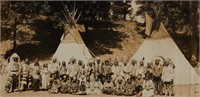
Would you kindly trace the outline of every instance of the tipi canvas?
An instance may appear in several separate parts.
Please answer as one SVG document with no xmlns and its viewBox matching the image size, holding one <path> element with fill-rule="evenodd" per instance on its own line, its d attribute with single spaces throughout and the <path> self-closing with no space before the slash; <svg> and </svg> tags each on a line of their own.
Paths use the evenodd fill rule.
<svg viewBox="0 0 200 97">
<path fill-rule="evenodd" d="M 174 84 L 177 85 L 186 85 L 200 83 L 200 78 L 191 65 L 184 56 L 167 31 L 161 21 L 160 26 L 158 30 L 156 31 L 154 31 L 150 34 L 149 35 L 151 28 L 147 28 L 150 27 L 152 27 L 152 23 L 153 19 L 147 14 L 145 12 L 146 18 L 146 31 L 145 33 L 151 37 L 149 38 L 144 40 L 144 41 L 133 56 L 132 56 L 131 60 L 135 59 L 136 60 L 142 60 L 144 57 L 145 62 L 151 62 L 155 57 L 160 56 L 171 59 L 171 60 L 175 66 L 175 75 Z"/>
<path fill-rule="evenodd" d="M 65 7 L 68 13 L 64 13 L 67 22 L 65 24 L 63 21 L 63 23 L 65 27 L 65 32 L 63 34 L 61 38 L 61 42 L 58 47 L 53 57 L 54 58 L 55 58 L 59 61 L 66 61 L 64 62 L 68 63 L 69 59 L 73 57 L 78 61 L 79 60 L 81 60 L 86 64 L 87 61 L 92 58 L 92 56 L 89 51 L 89 50 L 86 46 L 80 34 L 78 29 L 79 27 L 76 23 L 80 15 L 80 13 L 77 19 L 75 19 L 76 14 L 77 10 L 74 9 L 72 12 L 68 12 L 70 11 L 66 8 L 68 7 L 66 5 Z"/>
</svg>

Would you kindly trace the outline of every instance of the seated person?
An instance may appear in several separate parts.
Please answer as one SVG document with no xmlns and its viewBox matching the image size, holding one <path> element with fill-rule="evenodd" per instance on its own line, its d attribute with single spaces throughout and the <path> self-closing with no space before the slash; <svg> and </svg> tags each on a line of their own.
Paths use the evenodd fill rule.
<svg viewBox="0 0 200 97">
<path fill-rule="evenodd" d="M 77 94 L 81 95 L 85 95 L 86 93 L 86 86 L 85 81 L 81 81 L 80 83 L 82 84 L 79 85 L 79 89 L 77 93 Z"/>
<path fill-rule="evenodd" d="M 103 93 L 110 94 L 112 94 L 114 89 L 114 86 L 112 82 L 111 83 L 111 79 L 107 79 L 105 83 L 103 85 L 103 90 L 102 88 Z"/>
<path fill-rule="evenodd" d="M 74 77 L 70 85 L 70 89 L 69 93 L 72 94 L 74 94 L 78 92 L 78 82 L 76 78 L 77 77 Z"/>
<path fill-rule="evenodd" d="M 62 77 L 60 91 L 62 93 L 68 93 L 69 91 L 69 90 L 70 81 L 67 75 L 63 75 Z"/>
<path fill-rule="evenodd" d="M 149 76 L 146 76 L 144 82 L 143 81 L 143 86 L 142 97 L 153 97 L 154 95 L 154 85 L 152 80 L 150 79 L 153 77 Z"/>
<path fill-rule="evenodd" d="M 126 81 L 125 86 L 125 94 L 126 96 L 130 96 L 134 95 L 134 92 L 135 84 L 130 78 Z"/>
<path fill-rule="evenodd" d="M 141 74 L 138 74 L 138 75 L 135 82 L 136 86 L 135 87 L 135 94 L 137 94 L 137 96 L 141 96 L 142 95 L 142 91 L 143 87 L 142 89 L 143 83 L 143 79 Z"/>
<path fill-rule="evenodd" d="M 125 91 L 124 89 L 125 87 L 124 88 L 125 82 L 125 81 L 123 77 L 122 76 L 118 76 L 120 77 L 117 77 L 114 83 L 115 83 L 115 89 L 114 94 L 119 95 L 123 95 Z"/>
<path fill-rule="evenodd" d="M 57 94 L 59 92 L 60 84 L 58 80 L 53 80 L 53 82 L 50 89 L 48 91 L 53 94 Z"/>
<path fill-rule="evenodd" d="M 101 89 L 102 91 L 102 83 L 101 82 L 97 77 L 94 83 L 94 94 L 101 94 L 102 93 Z"/>
</svg>

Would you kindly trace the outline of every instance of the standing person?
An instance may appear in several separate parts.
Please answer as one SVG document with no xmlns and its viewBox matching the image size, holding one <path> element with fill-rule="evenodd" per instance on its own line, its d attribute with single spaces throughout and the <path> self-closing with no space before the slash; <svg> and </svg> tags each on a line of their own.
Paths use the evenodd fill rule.
<svg viewBox="0 0 200 97">
<path fill-rule="evenodd" d="M 146 74 L 150 74 L 148 75 L 152 77 L 150 78 L 153 79 L 153 71 L 152 64 L 149 62 L 147 63 Z"/>
<path fill-rule="evenodd" d="M 77 62 L 76 64 L 76 59 L 73 57 L 72 57 L 69 62 L 69 67 L 67 71 L 68 71 L 69 75 L 69 76 L 71 79 L 72 81 L 74 77 L 75 78 L 77 79 L 77 77 L 79 70 Z"/>
<path fill-rule="evenodd" d="M 119 64 L 116 58 L 114 61 L 114 65 L 113 63 L 111 70 L 112 68 L 112 73 L 113 73 L 112 78 L 113 82 L 119 75 L 120 77 L 121 69 L 119 66 Z"/>
<path fill-rule="evenodd" d="M 132 61 L 131 59 L 130 69 L 131 69 L 130 73 L 131 79 L 136 79 L 136 74 L 137 66 L 137 62 L 134 58 Z"/>
<path fill-rule="evenodd" d="M 86 75 L 87 71 L 85 67 L 85 64 L 82 64 L 82 67 L 78 70 L 80 70 L 78 76 L 78 80 L 80 85 L 83 80 L 85 85 L 86 81 Z"/>
<path fill-rule="evenodd" d="M 10 59 L 10 63 L 9 61 L 7 69 L 9 77 L 8 80 L 10 84 L 11 85 L 6 87 L 9 88 L 5 90 L 9 90 L 6 92 L 13 92 L 14 90 L 18 88 L 19 80 L 20 67 L 19 63 L 20 61 L 20 57 L 15 53 L 12 55 L 11 55 Z"/>
<path fill-rule="evenodd" d="M 22 91 L 26 90 L 28 87 L 28 83 L 29 69 L 30 69 L 29 66 L 28 59 L 25 59 L 24 63 L 23 61 L 21 65 L 21 68 L 20 77 L 21 75 L 20 79 L 21 77 L 20 82 L 20 89 L 18 90 Z"/>
<path fill-rule="evenodd" d="M 51 64 L 48 65 L 48 69 L 50 72 L 50 77 L 53 79 L 57 79 L 59 76 L 59 72 L 60 62 L 56 60 L 58 59 L 54 58 L 53 57 Z"/>
<path fill-rule="evenodd" d="M 121 74 L 125 79 L 126 80 L 130 78 L 130 75 L 131 71 L 130 66 L 126 63 L 124 63 L 124 65 L 122 69 L 122 73 L 121 71 L 122 74 Z"/>
<path fill-rule="evenodd" d="M 105 60 L 105 63 L 102 67 L 103 77 L 102 81 L 103 79 L 102 83 L 106 82 L 104 81 L 111 78 L 112 71 L 111 67 L 109 63 L 109 60 Z"/>
<path fill-rule="evenodd" d="M 142 97 L 154 97 L 154 85 L 151 79 L 151 75 L 147 74 L 147 76 L 145 76 L 145 81 L 144 79 L 143 86 Z"/>
<path fill-rule="evenodd" d="M 67 74 L 67 68 L 65 60 L 64 62 L 63 60 L 59 70 L 59 74 L 60 78 L 64 75 Z"/>
<path fill-rule="evenodd" d="M 94 67 L 95 77 L 96 78 L 100 78 L 100 72 L 101 74 L 100 70 L 101 71 L 100 67 L 102 66 L 102 62 L 101 62 L 100 58 L 96 58 Z"/>
<path fill-rule="evenodd" d="M 169 96 L 169 95 L 173 96 L 174 95 L 173 92 L 173 88 L 174 74 L 174 67 L 172 64 L 171 66 L 169 60 L 165 60 L 165 63 L 163 67 L 162 76 L 162 80 L 164 85 L 163 90 L 163 95 L 165 95 Z"/>
<path fill-rule="evenodd" d="M 41 83 L 41 79 L 40 70 L 40 66 L 39 68 L 40 65 L 38 61 L 38 60 L 37 58 L 33 65 L 32 70 L 32 79 L 33 77 L 32 82 L 32 86 L 31 86 L 34 91 L 38 91 L 40 87 Z"/>
<path fill-rule="evenodd" d="M 48 89 L 49 83 L 50 72 L 47 67 L 49 67 L 47 65 L 49 64 L 45 64 L 44 63 L 43 68 L 41 71 L 42 83 L 42 88 L 43 90 L 47 90 Z"/>
<path fill-rule="evenodd" d="M 140 64 L 136 71 L 136 75 L 137 75 L 141 74 L 143 79 L 145 77 L 146 69 L 144 66 L 144 61 L 142 60 L 141 59 Z"/>
<path fill-rule="evenodd" d="M 153 76 L 154 74 L 153 80 L 155 87 L 155 94 L 156 94 L 160 95 L 162 91 L 161 87 L 162 89 L 161 83 L 162 69 L 162 67 L 160 63 L 160 59 L 155 59 L 155 64 L 153 66 Z"/>
</svg>

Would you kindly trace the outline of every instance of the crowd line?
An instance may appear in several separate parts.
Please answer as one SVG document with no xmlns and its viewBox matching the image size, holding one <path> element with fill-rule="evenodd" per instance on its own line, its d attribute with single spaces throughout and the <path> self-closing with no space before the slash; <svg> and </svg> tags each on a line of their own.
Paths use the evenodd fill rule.
<svg viewBox="0 0 200 97">
<path fill-rule="evenodd" d="M 13 55 L 10 59 L 7 67 L 7 71 L 9 76 L 7 82 L 5 86 L 5 90 L 9 93 L 17 91 L 22 92 L 30 90 L 37 91 L 47 91 L 53 94 L 59 93 L 81 95 L 100 94 L 119 95 L 123 95 L 130 96 L 135 95 L 138 97 L 152 97 L 156 95 L 160 95 L 173 96 L 174 92 L 173 85 L 174 87 L 174 70 L 175 66 L 169 59 L 165 59 L 161 57 L 156 58 L 150 62 L 144 62 L 145 58 L 138 60 L 133 59 L 129 62 L 125 62 L 124 60 L 117 60 L 116 58 L 112 59 L 111 58 L 103 61 L 99 58 L 95 58 L 90 60 L 85 64 L 82 60 L 78 60 L 73 57 L 67 61 L 58 61 L 57 58 L 53 58 L 51 62 L 43 64 L 41 64 L 37 58 L 34 63 L 29 63 L 29 60 L 27 59 L 20 61 L 20 57 L 17 55 Z"/>
</svg>

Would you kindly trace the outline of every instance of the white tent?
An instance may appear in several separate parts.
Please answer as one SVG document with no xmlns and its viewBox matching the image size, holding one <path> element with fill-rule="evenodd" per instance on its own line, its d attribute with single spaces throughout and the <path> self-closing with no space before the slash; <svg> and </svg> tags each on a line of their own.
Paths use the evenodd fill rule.
<svg viewBox="0 0 200 97">
<path fill-rule="evenodd" d="M 200 78 L 191 65 L 187 60 L 183 54 L 168 33 L 163 24 L 164 23 L 160 23 L 160 26 L 158 30 L 156 31 L 154 31 L 150 34 L 149 34 L 151 29 L 153 20 L 149 15 L 145 13 L 146 17 L 146 31 L 145 33 L 151 37 L 149 38 L 144 40 L 144 41 L 140 46 L 136 52 L 132 57 L 129 62 L 133 59 L 140 61 L 143 57 L 145 58 L 145 62 L 151 62 L 155 57 L 160 56 L 164 57 L 165 58 L 170 58 L 173 63 L 175 66 L 175 85 L 180 85 L 193 84 L 200 83 Z"/>
<path fill-rule="evenodd" d="M 75 42 L 64 42 L 62 40 L 58 47 L 53 57 L 53 58 L 57 58 L 58 61 L 66 61 L 67 64 L 69 60 L 72 56 L 73 57 L 77 60 L 81 60 L 86 64 L 88 60 L 92 58 L 92 57 L 88 49 L 84 43 L 80 44 L 80 43 L 73 41 Z"/>
<path fill-rule="evenodd" d="M 78 60 L 82 60 L 86 65 L 86 63 L 89 59 L 93 58 L 89 51 L 89 50 L 86 46 L 80 34 L 78 28 L 79 30 L 80 26 L 76 24 L 77 21 L 80 16 L 80 14 L 79 13 L 78 17 L 76 15 L 77 11 L 74 6 L 74 8 L 72 12 L 69 11 L 67 7 L 68 6 L 64 6 L 66 12 L 64 14 L 66 18 L 66 23 L 63 22 L 63 23 L 65 27 L 65 31 L 62 36 L 61 38 L 61 42 L 58 47 L 53 57 L 54 58 L 55 58 L 59 61 L 66 61 L 64 62 L 68 63 L 69 59 L 73 57 L 78 61 Z"/>
</svg>

